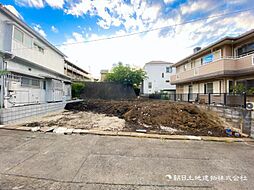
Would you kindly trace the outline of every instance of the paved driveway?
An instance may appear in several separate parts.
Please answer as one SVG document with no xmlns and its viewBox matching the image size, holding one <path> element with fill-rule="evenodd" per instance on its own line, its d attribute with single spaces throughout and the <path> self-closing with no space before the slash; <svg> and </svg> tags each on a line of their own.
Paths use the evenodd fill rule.
<svg viewBox="0 0 254 190">
<path fill-rule="evenodd" d="M 94 136 L 90 135 L 72 135 L 68 136 L 52 134 L 44 134 L 16 131 L 0 130 L 0 189 L 79 189 L 98 190 L 102 189 L 123 190 L 154 190 L 183 189 L 254 189 L 254 144 L 206 142 L 202 141 L 170 141 L 140 138 Z"/>
</svg>

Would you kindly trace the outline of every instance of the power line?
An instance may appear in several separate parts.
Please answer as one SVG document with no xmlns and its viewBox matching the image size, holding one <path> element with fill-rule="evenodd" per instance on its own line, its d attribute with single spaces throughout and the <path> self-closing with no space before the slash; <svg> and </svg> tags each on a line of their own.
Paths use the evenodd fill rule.
<svg viewBox="0 0 254 190">
<path fill-rule="evenodd" d="M 222 14 L 215 15 L 201 18 L 191 20 L 176 24 L 169 25 L 161 27 L 153 28 L 146 30 L 138 32 L 131 33 L 127 34 L 114 36 L 102 38 L 92 40 L 88 40 L 77 42 L 67 43 L 57 44 L 53 46 L 65 46 L 78 44 L 95 42 L 109 40 L 119 38 L 129 37 L 131 36 L 138 35 L 151 32 L 168 28 L 173 27 L 175 27 L 192 23 L 197 22 L 204 20 L 208 20 L 209 19 L 222 17 L 234 14 L 245 12 L 247 12 L 251 10 L 254 10 L 254 7 L 251 7 L 253 8 L 238 10 L 239 11 L 234 11 Z M 32 48 L 17 48 L 12 50 L 27 49 L 34 49 Z"/>
<path fill-rule="evenodd" d="M 78 44 L 83 43 L 87 43 L 101 41 L 113 39 L 118 38 L 128 37 L 130 36 L 142 34 L 151 32 L 168 28 L 173 27 L 174 27 L 187 24 L 204 20 L 208 20 L 208 19 L 221 17 L 229 15 L 234 14 L 245 12 L 252 10 L 254 10 L 254 7 L 251 8 L 242 10 L 231 12 L 226 13 L 222 14 L 205 17 L 197 19 L 195 19 L 191 20 L 176 24 L 164 26 L 162 27 L 154 28 L 138 32 L 136 32 L 128 34 L 121 35 L 109 37 L 97 39 L 84 41 L 80 42 L 66 43 L 54 45 L 57 46 L 62 46 Z"/>
</svg>

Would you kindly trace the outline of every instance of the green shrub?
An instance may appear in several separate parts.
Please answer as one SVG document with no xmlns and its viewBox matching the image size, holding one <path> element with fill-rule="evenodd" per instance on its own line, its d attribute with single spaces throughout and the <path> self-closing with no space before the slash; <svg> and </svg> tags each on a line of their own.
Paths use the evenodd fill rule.
<svg viewBox="0 0 254 190">
<path fill-rule="evenodd" d="M 80 98 L 81 93 L 84 88 L 85 88 L 85 84 L 80 82 L 76 83 L 72 83 L 72 97 L 75 98 Z"/>
</svg>

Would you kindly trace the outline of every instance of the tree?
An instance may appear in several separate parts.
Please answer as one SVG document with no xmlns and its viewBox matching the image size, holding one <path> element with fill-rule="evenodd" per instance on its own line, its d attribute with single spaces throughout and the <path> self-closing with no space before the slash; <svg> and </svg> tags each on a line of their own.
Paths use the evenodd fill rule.
<svg viewBox="0 0 254 190">
<path fill-rule="evenodd" d="M 133 86 L 134 90 L 136 91 L 140 86 L 142 82 L 146 77 L 146 72 L 141 69 L 132 68 L 128 66 L 124 66 L 120 61 L 117 66 L 113 68 L 112 72 L 108 73 L 106 76 L 106 81 L 113 82 L 118 82 L 126 85 L 130 85 Z"/>
<path fill-rule="evenodd" d="M 72 97 L 75 98 L 80 98 L 81 93 L 84 88 L 85 88 L 85 84 L 81 82 L 76 82 L 72 83 Z"/>
<path fill-rule="evenodd" d="M 245 93 L 248 95 L 253 95 L 254 93 L 254 87 L 248 88 L 242 83 L 238 83 L 240 84 L 235 85 L 232 89 L 234 93 L 240 94 Z"/>
</svg>

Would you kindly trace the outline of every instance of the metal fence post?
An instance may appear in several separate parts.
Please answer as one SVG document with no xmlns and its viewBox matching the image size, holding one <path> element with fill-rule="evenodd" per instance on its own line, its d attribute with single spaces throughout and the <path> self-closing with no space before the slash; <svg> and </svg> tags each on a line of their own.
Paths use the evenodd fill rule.
<svg viewBox="0 0 254 190">
<path fill-rule="evenodd" d="M 176 97 L 176 92 L 174 95 L 174 100 L 175 102 L 177 98 Z"/>
<path fill-rule="evenodd" d="M 188 93 L 188 102 L 190 102 L 190 93 Z"/>
<path fill-rule="evenodd" d="M 247 97 L 246 92 L 243 93 L 244 99 L 244 105 L 243 105 L 245 109 L 247 106 Z"/>
<path fill-rule="evenodd" d="M 228 105 L 227 104 L 227 93 L 224 93 L 224 106 Z"/>
<path fill-rule="evenodd" d="M 211 95 L 212 94 L 208 93 L 208 103 L 210 106 L 211 102 Z"/>
</svg>

